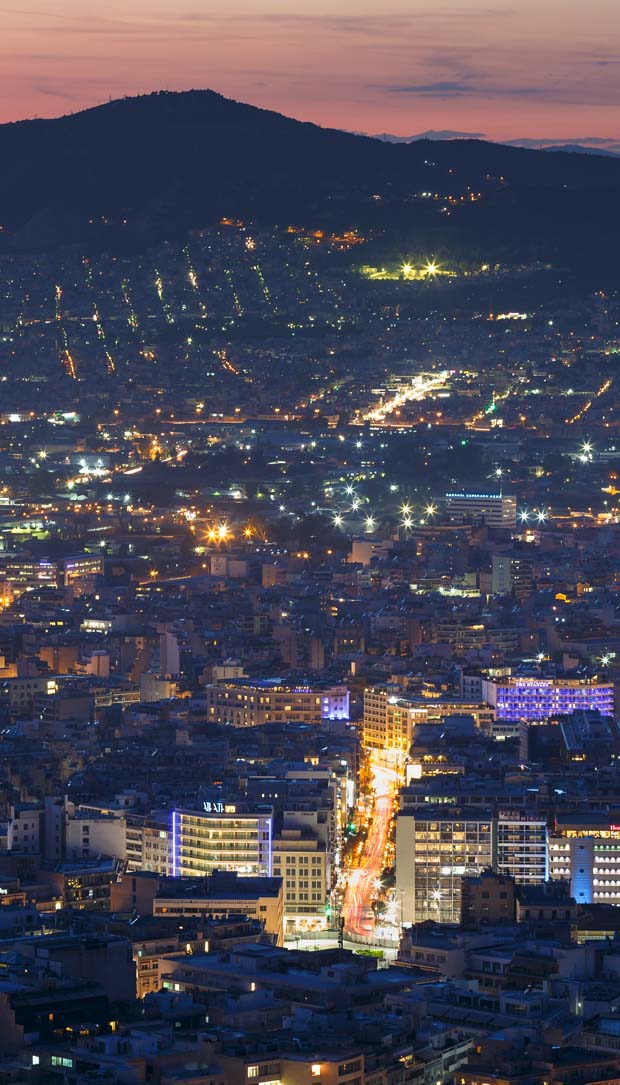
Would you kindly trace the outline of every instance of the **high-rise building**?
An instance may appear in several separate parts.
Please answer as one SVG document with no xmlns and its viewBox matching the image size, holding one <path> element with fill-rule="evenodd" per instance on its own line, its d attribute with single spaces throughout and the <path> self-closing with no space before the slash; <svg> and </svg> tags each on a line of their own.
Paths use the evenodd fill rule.
<svg viewBox="0 0 620 1085">
<path fill-rule="evenodd" d="M 219 802 L 205 802 L 203 811 L 175 809 L 172 816 L 172 833 L 173 875 L 184 876 L 204 875 L 216 870 L 232 871 L 237 873 L 272 876 L 273 810 L 266 807 L 250 808 Z"/>
<path fill-rule="evenodd" d="M 548 877 L 548 831 L 546 819 L 538 814 L 526 814 L 521 811 L 507 811 L 499 811 L 497 822 L 497 849 L 496 868 L 500 874 L 510 875 L 519 885 L 544 883 Z"/>
<path fill-rule="evenodd" d="M 517 884 L 540 884 L 548 878 L 548 833 L 545 819 L 537 815 L 529 815 L 519 811 L 501 811 L 497 814 L 482 810 L 464 810 L 442 807 L 434 811 L 415 809 L 399 812 L 396 823 L 396 888 L 401 897 L 403 922 L 418 922 L 430 919 L 440 922 L 460 923 L 462 878 L 479 876 L 486 869 L 512 877 Z"/>
<path fill-rule="evenodd" d="M 435 812 L 417 811 L 398 815 L 396 822 L 396 888 L 402 902 L 401 914 L 403 923 L 415 923 L 427 920 L 459 924 L 461 912 L 461 884 L 463 876 L 477 875 L 494 865 L 493 817 L 481 812 L 444 810 Z"/>
</svg>

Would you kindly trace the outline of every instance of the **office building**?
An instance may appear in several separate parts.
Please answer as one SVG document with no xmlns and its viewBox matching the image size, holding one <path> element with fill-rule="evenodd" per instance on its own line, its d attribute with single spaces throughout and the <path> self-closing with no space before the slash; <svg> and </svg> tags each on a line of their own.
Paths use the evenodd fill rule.
<svg viewBox="0 0 620 1085">
<path fill-rule="evenodd" d="M 494 866 L 494 837 L 492 816 L 479 812 L 451 812 L 439 810 L 430 816 L 428 812 L 419 811 L 398 815 L 396 822 L 396 888 L 402 902 L 402 922 L 406 924 L 430 920 L 442 923 L 459 924 L 461 911 L 461 884 L 463 876 L 475 876 Z"/>
<path fill-rule="evenodd" d="M 80 554 L 57 561 L 42 560 L 38 561 L 15 559 L 8 560 L 5 567 L 6 581 L 15 594 L 45 587 L 54 588 L 70 588 L 75 596 L 92 593 L 98 578 L 104 571 L 104 558 L 99 555 Z"/>
<path fill-rule="evenodd" d="M 497 820 L 497 869 L 499 873 L 510 876 L 520 885 L 539 884 L 546 881 L 548 877 L 548 831 L 546 819 L 540 815 L 507 810 L 500 811 Z"/>
<path fill-rule="evenodd" d="M 483 521 L 490 527 L 512 529 L 516 527 L 517 515 L 517 503 L 515 495 L 492 494 L 481 492 L 452 492 L 445 494 L 446 510 L 449 520 L 459 523 L 475 521 Z"/>
<path fill-rule="evenodd" d="M 434 810 L 408 809 L 399 813 L 396 822 L 396 886 L 402 900 L 402 916 L 405 923 L 432 920 L 449 923 L 460 923 L 462 905 L 461 896 L 463 878 L 479 877 L 486 869 L 514 879 L 517 884 L 540 884 L 548 877 L 548 839 L 546 822 L 537 815 L 530 816 L 520 811 L 506 811 L 462 810 L 444 807 Z"/>
</svg>

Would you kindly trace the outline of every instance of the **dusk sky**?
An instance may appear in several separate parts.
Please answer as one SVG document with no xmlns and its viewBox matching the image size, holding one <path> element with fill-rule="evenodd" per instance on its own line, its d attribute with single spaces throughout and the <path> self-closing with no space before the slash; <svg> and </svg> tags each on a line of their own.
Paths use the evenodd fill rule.
<svg viewBox="0 0 620 1085">
<path fill-rule="evenodd" d="M 374 0 L 133 0 L 61 0 L 24 3 L 14 0 L 0 9 L 0 121 L 66 113 L 119 96 L 161 89 L 211 88 L 230 96 L 321 124 L 374 133 L 413 134 L 430 128 L 485 134 L 492 138 L 551 137 L 562 139 L 620 135 L 620 18 L 618 0 Z"/>
</svg>

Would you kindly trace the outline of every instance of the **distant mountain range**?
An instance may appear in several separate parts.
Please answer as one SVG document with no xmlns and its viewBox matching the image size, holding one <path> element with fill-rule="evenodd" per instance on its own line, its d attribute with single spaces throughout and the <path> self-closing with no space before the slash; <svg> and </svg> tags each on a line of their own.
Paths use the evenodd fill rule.
<svg viewBox="0 0 620 1085">
<path fill-rule="evenodd" d="M 180 93 L 163 92 L 119 100 L 69 116 L 0 125 L 0 251 L 47 250 L 66 243 L 84 246 L 141 246 L 230 216 L 282 227 L 291 222 L 311 226 L 356 227 L 382 237 L 386 246 L 420 244 L 433 251 L 484 252 L 579 265 L 591 260 L 615 263 L 620 193 L 620 160 L 608 155 L 554 153 L 481 141 L 474 133 L 428 132 L 410 142 L 394 142 L 326 129 L 225 98 L 209 90 Z M 459 198 L 471 191 L 484 197 L 456 211 L 420 197 L 423 192 Z"/>
<path fill-rule="evenodd" d="M 525 137 L 518 139 L 496 141 L 503 145 L 538 150 L 549 150 L 573 153 L 581 153 L 620 157 L 620 138 L 588 137 L 574 138 L 569 140 L 561 138 L 546 138 L 536 139 Z M 455 130 L 431 130 L 408 136 L 399 136 L 387 133 L 375 134 L 373 138 L 392 143 L 408 143 L 423 140 L 439 141 L 468 139 L 485 140 L 485 133 L 477 132 L 466 132 Z"/>
</svg>

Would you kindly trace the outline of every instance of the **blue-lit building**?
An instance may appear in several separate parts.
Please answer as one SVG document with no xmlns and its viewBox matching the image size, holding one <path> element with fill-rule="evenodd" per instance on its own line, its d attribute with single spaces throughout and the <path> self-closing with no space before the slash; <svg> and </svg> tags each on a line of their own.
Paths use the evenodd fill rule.
<svg viewBox="0 0 620 1085">
<path fill-rule="evenodd" d="M 514 720 L 522 719 L 534 723 L 584 710 L 597 710 L 603 716 L 612 716 L 614 709 L 614 687 L 612 682 L 603 682 L 595 677 L 559 677 L 536 675 L 521 675 L 499 680 L 481 680 L 482 698 L 495 710 L 497 719 Z"/>
<path fill-rule="evenodd" d="M 620 824 L 614 820 L 614 815 L 588 812 L 583 814 L 575 813 L 558 816 L 554 834 L 550 840 L 550 876 L 554 879 L 570 879 L 572 896 L 578 904 L 594 903 L 620 905 Z"/>
</svg>

